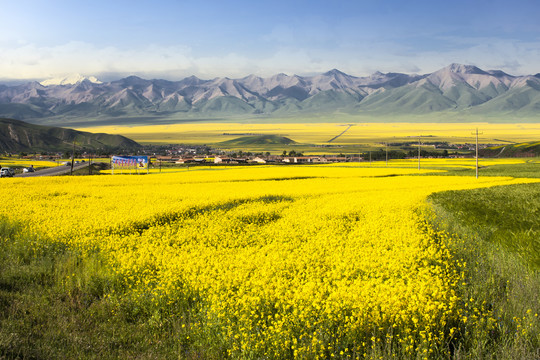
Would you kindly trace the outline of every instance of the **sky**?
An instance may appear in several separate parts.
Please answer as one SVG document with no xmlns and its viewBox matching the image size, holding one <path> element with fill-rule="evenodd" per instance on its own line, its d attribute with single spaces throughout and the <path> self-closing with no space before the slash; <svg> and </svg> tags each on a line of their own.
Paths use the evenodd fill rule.
<svg viewBox="0 0 540 360">
<path fill-rule="evenodd" d="M 435 71 L 452 63 L 475 65 L 485 70 L 498 69 L 513 75 L 535 74 L 540 72 L 540 0 L 456 0 L 452 1 L 428 0 L 287 0 L 261 1 L 253 0 L 205 1 L 163 0 L 157 1 L 127 0 L 0 0 L 0 80 L 20 79 L 43 80 L 77 73 L 107 81 L 130 75 L 177 80 L 193 75 L 206 79 L 218 77 L 240 78 L 248 75 L 269 76 L 279 73 L 306 75 L 318 74 L 336 68 L 351 75 L 366 76 L 376 71 L 424 74 Z"/>
</svg>

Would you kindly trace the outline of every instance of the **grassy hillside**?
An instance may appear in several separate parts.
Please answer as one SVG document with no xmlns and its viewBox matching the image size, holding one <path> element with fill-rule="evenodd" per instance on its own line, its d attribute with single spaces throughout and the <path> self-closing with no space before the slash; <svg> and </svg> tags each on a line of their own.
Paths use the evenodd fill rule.
<svg viewBox="0 0 540 360">
<path fill-rule="evenodd" d="M 460 358 L 532 359 L 537 358 L 540 345 L 540 320 L 539 316 L 540 301 L 540 185 L 536 183 L 461 191 L 451 191 L 434 194 L 430 197 L 436 216 L 435 222 L 438 227 L 457 235 L 457 239 L 446 242 L 458 262 L 464 263 L 464 280 L 458 291 L 463 298 L 485 306 L 479 307 L 472 307 L 463 315 L 472 319 L 482 313 L 489 313 L 495 326 L 491 328 L 488 324 L 483 328 L 466 328 L 462 331 L 468 335 L 462 349 L 457 349 Z"/>
<path fill-rule="evenodd" d="M 410 85 L 394 89 L 382 91 L 373 94 L 366 98 L 354 108 L 357 110 L 372 112 L 376 114 L 423 114 L 453 109 L 456 105 L 453 101 L 443 95 L 438 88 L 431 84 L 427 83 L 420 86 Z"/>
<path fill-rule="evenodd" d="M 540 210 L 540 184 L 524 184 L 510 187 L 497 187 L 464 191 L 453 191 L 441 193 L 432 196 L 432 200 L 449 212 L 462 227 L 477 233 L 484 241 L 502 246 L 522 259 L 524 265 L 540 270 L 540 218 L 538 214 Z"/>
<path fill-rule="evenodd" d="M 57 127 L 52 127 L 36 125 L 12 119 L 0 118 L 0 150 L 9 152 L 32 151 L 62 151 L 71 149 L 74 141 L 78 148 L 93 149 L 139 148 L 141 146 L 137 142 L 120 135 L 113 135 L 102 133 L 92 133 Z"/>
<path fill-rule="evenodd" d="M 43 117 L 53 115 L 49 113 L 44 114 L 38 107 L 34 107 L 30 105 L 26 104 L 12 103 L 5 103 L 0 105 L 0 113 L 4 116 L 9 118 L 26 119 L 26 118 L 33 119 L 39 119 Z"/>
<path fill-rule="evenodd" d="M 516 113 L 524 115 L 537 116 L 538 112 L 540 109 L 540 88 L 534 82 L 528 81 L 526 86 L 514 88 L 499 96 L 495 99 L 491 101 L 474 108 L 469 109 L 471 113 L 480 114 L 488 113 L 493 114 L 499 114 L 503 116 L 506 114 L 514 114 Z"/>
<path fill-rule="evenodd" d="M 482 149 L 480 155 L 486 157 L 509 157 L 532 156 L 540 156 L 540 140 L 535 142 L 527 142 L 515 144 L 512 144 Z"/>
<path fill-rule="evenodd" d="M 286 145 L 295 144 L 296 142 L 286 137 L 274 135 L 262 135 L 258 136 L 247 136 L 234 139 L 222 142 L 219 144 L 232 146 L 245 145 L 279 145 L 283 144 Z"/>
<path fill-rule="evenodd" d="M 328 90 L 326 91 L 322 91 L 312 96 L 301 102 L 300 106 L 302 107 L 303 112 L 310 113 L 316 113 L 320 112 L 325 113 L 331 113 L 337 110 L 344 109 L 349 109 L 356 105 L 364 97 L 357 93 L 347 92 L 343 92 L 332 90 Z"/>
</svg>

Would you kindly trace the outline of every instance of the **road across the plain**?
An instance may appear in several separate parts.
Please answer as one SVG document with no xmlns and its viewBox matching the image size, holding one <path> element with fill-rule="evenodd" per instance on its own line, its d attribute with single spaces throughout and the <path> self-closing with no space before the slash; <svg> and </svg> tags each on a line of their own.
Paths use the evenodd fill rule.
<svg viewBox="0 0 540 360">
<path fill-rule="evenodd" d="M 60 166 L 52 167 L 39 170 L 33 172 L 18 174 L 14 177 L 30 177 L 49 176 L 64 175 L 70 173 L 71 169 L 71 166 L 61 165 Z M 83 163 L 75 164 L 72 171 L 75 171 L 86 167 L 89 165 L 88 161 Z"/>
</svg>

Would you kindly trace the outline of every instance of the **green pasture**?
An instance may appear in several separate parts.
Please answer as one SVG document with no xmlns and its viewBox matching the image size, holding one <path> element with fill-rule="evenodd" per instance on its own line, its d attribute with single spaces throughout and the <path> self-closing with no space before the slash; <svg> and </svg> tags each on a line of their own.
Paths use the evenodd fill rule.
<svg viewBox="0 0 540 360">
<path fill-rule="evenodd" d="M 463 280 L 458 290 L 462 298 L 481 305 L 482 309 L 469 307 L 464 316 L 474 318 L 481 311 L 489 311 L 496 327 L 467 327 L 463 329 L 463 342 L 455 348 L 454 359 L 538 359 L 540 342 L 540 183 L 533 183 L 462 191 L 451 191 L 433 194 L 429 197 L 434 213 L 433 226 L 455 235 L 452 241 L 442 240 L 450 249 L 457 262 L 465 265 L 463 272 Z M 539 177 L 537 163 L 535 172 L 531 171 L 534 165 L 494 166 L 489 172 L 493 174 Z M 512 168 L 518 169 L 513 173 Z"/>
</svg>

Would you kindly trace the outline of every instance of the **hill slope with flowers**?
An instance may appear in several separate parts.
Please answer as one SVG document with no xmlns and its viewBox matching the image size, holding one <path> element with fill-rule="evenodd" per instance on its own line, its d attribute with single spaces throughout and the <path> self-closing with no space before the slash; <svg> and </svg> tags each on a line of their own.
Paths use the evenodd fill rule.
<svg viewBox="0 0 540 360">
<path fill-rule="evenodd" d="M 122 175 L 91 177 L 36 179 L 5 179 L 6 201 L 14 206 L 0 210 L 2 221 L 3 270 L 5 286 L 0 289 L 0 303 L 11 317 L 0 316 L 1 328 L 9 330 L 9 338 L 1 334 L 0 351 L 17 351 L 28 356 L 34 351 L 51 357 L 74 356 L 128 356 L 148 352 L 158 357 L 199 356 L 210 358 L 291 358 L 391 356 L 435 358 L 448 355 L 466 339 L 471 329 L 483 333 L 496 329 L 499 323 L 488 307 L 461 293 L 460 284 L 466 281 L 467 264 L 447 247 L 455 241 L 447 233 L 434 231 L 425 220 L 426 197 L 433 192 L 525 183 L 539 180 L 492 177 L 435 176 L 413 168 L 369 168 L 333 165 L 304 167 L 239 167 L 216 170 L 189 170 L 141 176 Z M 62 322 L 60 333 L 45 342 L 29 336 L 37 330 L 52 336 L 51 314 L 41 314 L 36 307 L 27 315 L 16 310 L 20 303 L 11 301 L 22 287 L 20 268 L 16 266 L 21 251 L 28 253 L 28 260 L 57 255 L 66 259 L 53 266 L 55 275 L 43 275 L 44 285 L 53 284 L 64 297 L 55 307 L 83 310 L 87 316 L 84 324 L 96 322 L 104 335 L 111 330 L 98 319 L 107 318 L 128 333 L 121 348 L 114 344 L 116 338 L 95 333 L 79 338 L 82 346 L 70 347 L 64 339 L 84 331 L 72 321 Z M 51 269 L 46 260 L 41 260 L 39 269 Z M 31 328 L 22 332 L 15 319 Z M 27 324 L 25 317 L 39 316 Z M 146 339 L 143 343 L 135 340 L 138 335 Z M 93 338 L 100 346 L 89 346 Z"/>
</svg>

